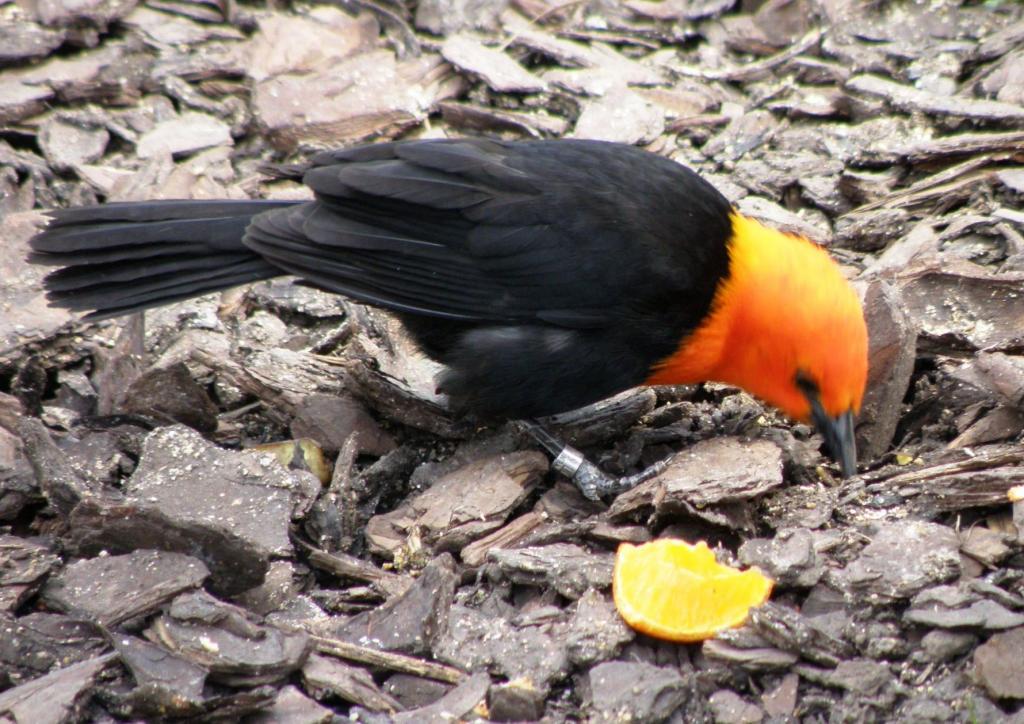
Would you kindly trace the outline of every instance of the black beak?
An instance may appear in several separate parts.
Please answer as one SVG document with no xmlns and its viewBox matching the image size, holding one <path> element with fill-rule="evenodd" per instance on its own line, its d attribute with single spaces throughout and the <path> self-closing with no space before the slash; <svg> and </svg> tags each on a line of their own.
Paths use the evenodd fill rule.
<svg viewBox="0 0 1024 724">
<path fill-rule="evenodd" d="M 813 395 L 810 399 L 813 420 L 816 428 L 824 436 L 829 454 L 840 465 L 843 477 L 849 477 L 856 474 L 856 448 L 855 443 L 853 413 L 849 410 L 834 418 L 828 416 L 817 397 Z"/>
</svg>

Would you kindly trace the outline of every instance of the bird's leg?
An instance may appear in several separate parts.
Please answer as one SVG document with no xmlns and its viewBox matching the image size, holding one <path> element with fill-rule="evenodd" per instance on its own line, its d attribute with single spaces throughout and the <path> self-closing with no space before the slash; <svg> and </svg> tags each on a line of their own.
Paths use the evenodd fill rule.
<svg viewBox="0 0 1024 724">
<path fill-rule="evenodd" d="M 589 460 L 579 451 L 571 446 L 561 442 L 535 420 L 522 420 L 517 423 L 536 440 L 552 457 L 552 468 L 570 479 L 580 490 L 585 497 L 591 500 L 599 500 L 606 495 L 615 495 L 630 489 L 662 472 L 668 465 L 670 458 L 658 462 L 634 475 L 619 477 L 610 476 Z"/>
</svg>

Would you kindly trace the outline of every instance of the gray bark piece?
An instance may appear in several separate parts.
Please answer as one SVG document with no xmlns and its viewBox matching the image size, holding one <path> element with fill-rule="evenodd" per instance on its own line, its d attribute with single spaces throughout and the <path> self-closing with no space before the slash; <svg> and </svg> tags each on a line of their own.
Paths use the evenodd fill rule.
<svg viewBox="0 0 1024 724">
<path fill-rule="evenodd" d="M 785 586 L 810 587 L 816 584 L 824 572 L 824 564 L 815 551 L 813 535 L 806 529 L 795 529 L 781 532 L 773 539 L 753 539 L 742 544 L 739 550 L 739 560 L 746 566 L 756 565 L 780 584 Z"/>
<path fill-rule="evenodd" d="M 865 291 L 863 300 L 865 317 L 869 332 L 869 372 L 862 408 L 857 418 L 856 431 L 858 457 L 865 461 L 879 458 L 888 450 L 901 415 L 902 403 L 913 371 L 916 352 L 917 334 L 909 316 L 903 307 L 899 292 L 884 282 L 872 280 Z"/>
<path fill-rule="evenodd" d="M 487 702 L 488 704 L 489 718 L 493 721 L 538 721 L 542 719 L 545 709 L 545 700 L 546 692 L 535 687 L 529 679 L 520 679 L 513 681 L 495 685 L 490 688 Z"/>
<path fill-rule="evenodd" d="M 446 66 L 440 56 L 427 54 L 399 62 L 389 50 L 375 50 L 350 57 L 316 73 L 304 75 L 286 74 L 260 81 L 254 86 L 252 105 L 254 115 L 266 130 L 269 140 L 279 149 L 292 149 L 300 143 L 349 143 L 375 136 L 390 137 L 420 123 L 438 101 L 453 97 L 462 86 L 462 79 L 453 80 L 443 72 Z M 312 97 L 317 99 L 315 105 L 309 102 Z"/>
<path fill-rule="evenodd" d="M 303 481 L 282 467 L 271 455 L 218 449 L 189 428 L 177 426 L 159 429 L 147 437 L 138 467 L 125 486 L 125 500 L 90 500 L 76 509 L 72 519 L 72 535 L 86 551 L 104 548 L 120 552 L 146 548 L 186 552 L 201 559 L 212 572 L 211 588 L 224 593 L 236 593 L 261 583 L 272 557 L 284 557 L 292 552 L 288 532 L 295 501 L 305 498 Z"/>
<path fill-rule="evenodd" d="M 66 30 L 45 28 L 24 18 L 0 20 L 0 64 L 25 61 L 30 59 L 44 57 L 57 48 L 65 41 Z"/>
<path fill-rule="evenodd" d="M 576 603 L 566 640 L 569 657 L 573 663 L 579 666 L 591 665 L 605 661 L 615 656 L 621 648 L 634 639 L 636 635 L 622 619 L 611 600 L 607 595 L 592 589 L 585 592 Z"/>
<path fill-rule="evenodd" d="M 245 74 L 256 83 L 272 77 L 288 74 L 301 75 L 328 71 L 345 59 L 373 48 L 380 42 L 380 25 L 371 13 L 363 12 L 355 16 L 338 7 L 320 4 L 303 13 L 261 13 L 257 20 L 258 31 L 247 45 Z"/>
<path fill-rule="evenodd" d="M 722 689 L 712 694 L 708 701 L 714 715 L 716 724 L 756 724 L 763 719 L 765 713 L 760 707 L 745 700 L 738 694 L 730 690 Z"/>
<path fill-rule="evenodd" d="M 1005 607 L 988 599 L 975 602 L 963 608 L 949 608 L 937 603 L 917 605 L 906 611 L 904 618 L 907 622 L 939 629 L 964 629 L 1001 630 L 1024 626 L 1024 615 L 1010 611 Z"/>
<path fill-rule="evenodd" d="M 484 701 L 491 683 L 490 678 L 486 673 L 480 672 L 465 680 L 433 704 L 411 711 L 398 713 L 393 718 L 394 724 L 449 724 L 453 721 L 459 721 L 469 717 L 478 704 Z"/>
<path fill-rule="evenodd" d="M 622 86 L 610 90 L 599 98 L 587 101 L 576 123 L 572 137 L 630 144 L 647 144 L 659 137 L 665 130 L 665 114 L 663 110 L 628 88 Z"/>
<path fill-rule="evenodd" d="M 40 497 L 37 480 L 21 440 L 15 434 L 23 411 L 19 402 L 13 398 L 0 393 L 0 522 L 7 522 L 15 519 L 32 500 Z"/>
<path fill-rule="evenodd" d="M 499 17 L 509 4 L 507 0 L 422 0 L 417 3 L 414 21 L 416 28 L 442 37 L 447 37 L 464 30 L 475 29 L 497 30 Z"/>
<path fill-rule="evenodd" d="M 63 517 L 69 517 L 76 507 L 84 500 L 96 501 L 113 497 L 98 482 L 78 472 L 71 463 L 66 453 L 57 447 L 46 428 L 38 419 L 26 417 L 18 420 L 17 431 L 43 494 L 51 506 Z"/>
<path fill-rule="evenodd" d="M 0 123 L 12 123 L 34 115 L 43 110 L 46 102 L 54 96 L 54 91 L 47 87 L 34 85 L 13 79 L 2 79 L 0 83 Z"/>
<path fill-rule="evenodd" d="M 137 0 L 81 0 L 77 2 L 64 2 L 60 0 L 42 0 L 32 5 L 33 13 L 40 22 L 49 26 L 69 26 L 84 24 L 102 27 L 127 15 L 137 5 Z"/>
<path fill-rule="evenodd" d="M 968 652 L 977 644 L 978 640 L 976 636 L 970 633 L 956 632 L 941 630 L 935 630 L 928 633 L 921 639 L 920 650 L 926 660 L 938 663 L 949 661 Z"/>
<path fill-rule="evenodd" d="M 47 159 L 53 167 L 62 170 L 68 170 L 82 164 L 91 164 L 103 156 L 111 136 L 105 128 L 87 126 L 53 116 L 44 122 L 39 131 L 38 140 Z"/>
<path fill-rule="evenodd" d="M 355 644 L 415 655 L 425 654 L 430 651 L 440 631 L 444 631 L 458 581 L 454 561 L 450 555 L 443 554 L 429 564 L 408 590 L 378 607 L 353 616 L 340 626 L 335 633 L 337 637 Z"/>
<path fill-rule="evenodd" d="M 44 217 L 37 211 L 6 215 L 0 228 L 0 267 L 4 270 L 3 283 L 0 287 L 0 308 L 4 309 L 0 317 L 0 361 L 15 359 L 25 353 L 27 342 L 49 338 L 73 318 L 70 312 L 48 306 L 40 281 L 47 269 L 27 264 L 28 241 L 43 225 Z M 0 123 L 4 123 L 3 110 L 4 83 L 0 80 Z"/>
<path fill-rule="evenodd" d="M 116 556 L 101 556 L 76 562 L 48 581 L 42 592 L 42 598 L 49 607 L 108 626 L 115 626 L 137 616 L 146 615 L 184 591 L 198 588 L 209 575 L 207 567 L 198 559 L 178 553 L 150 550 L 139 550 L 126 555 Z"/>
<path fill-rule="evenodd" d="M 959 541 L 954 531 L 947 526 L 916 520 L 882 524 L 872 538 L 872 542 L 860 552 L 860 556 L 843 570 L 833 574 L 841 589 L 848 589 L 862 596 L 878 595 L 892 599 L 908 598 L 927 587 L 956 577 L 960 571 Z"/>
<path fill-rule="evenodd" d="M 999 351 L 1019 348 L 1024 342 L 1024 330 L 1018 322 L 1024 317 L 1024 296 L 1020 293 L 1024 280 L 1024 273 L 1012 272 L 993 274 L 978 265 L 951 259 L 909 270 L 897 279 L 906 309 L 920 332 L 919 344 L 930 348 Z"/>
<path fill-rule="evenodd" d="M 686 682 L 675 669 L 660 667 L 645 663 L 613 661 L 599 665 L 591 669 L 588 675 L 591 694 L 591 721 L 602 722 L 618 722 L 625 721 L 646 723 L 663 721 L 685 701 L 687 694 Z"/>
<path fill-rule="evenodd" d="M 461 605 L 454 605 L 449 615 L 448 629 L 440 638 L 433 652 L 437 659 L 467 671 L 486 669 L 511 679 L 527 676 L 539 687 L 545 688 L 553 681 L 564 678 L 570 665 L 565 647 L 557 634 L 536 626 L 515 627 L 507 621 Z"/>
<path fill-rule="evenodd" d="M 89 696 L 94 679 L 116 658 L 112 653 L 66 667 L 6 691 L 0 694 L 0 715 L 17 724 L 60 724 L 78 719 Z"/>
<path fill-rule="evenodd" d="M 735 438 L 716 438 L 700 442 L 678 453 L 663 472 L 654 478 L 619 496 L 611 506 L 609 514 L 613 521 L 628 517 L 640 509 L 652 506 L 659 512 L 669 512 L 690 506 L 700 507 L 719 503 L 746 500 L 760 496 L 782 485 L 782 456 L 779 448 L 766 440 L 746 442 Z"/>
<path fill-rule="evenodd" d="M 533 93 L 547 91 L 547 84 L 535 76 L 501 51 L 490 48 L 472 37 L 465 35 L 455 35 L 447 39 L 441 49 L 441 53 L 444 58 L 462 71 L 478 76 L 492 89 L 499 92 Z"/>
<path fill-rule="evenodd" d="M 126 412 L 152 417 L 164 423 L 178 422 L 204 433 L 211 433 L 216 429 L 218 410 L 203 386 L 196 381 L 185 364 L 179 362 L 163 367 L 150 367 L 134 380 L 124 393 L 123 403 L 119 406 Z"/>
<path fill-rule="evenodd" d="M 15 618 L 9 614 L 0 614 L 0 670 L 4 671 L 13 683 L 19 683 L 48 673 L 60 667 L 94 658 L 107 649 L 108 645 L 101 631 L 93 624 L 55 613 L 34 612 Z"/>
<path fill-rule="evenodd" d="M 302 667 L 302 677 L 305 686 L 318 700 L 332 695 L 370 710 L 393 714 L 402 709 L 401 704 L 391 696 L 379 689 L 368 670 L 338 660 L 313 653 Z"/>
<path fill-rule="evenodd" d="M 1020 655 L 1024 648 L 1024 626 L 995 635 L 974 652 L 975 676 L 994 699 L 1024 700 L 1024 656 Z"/>
<path fill-rule="evenodd" d="M 921 112 L 938 116 L 945 116 L 1020 124 L 1024 124 L 1024 108 L 1014 104 L 959 96 L 944 96 L 869 74 L 864 74 L 852 77 L 846 84 L 846 89 L 865 94 L 883 98 L 895 108 L 908 112 Z"/>
<path fill-rule="evenodd" d="M 493 550 L 488 553 L 488 560 L 498 564 L 504 575 L 514 582 L 519 584 L 551 587 L 567 598 L 578 599 L 590 588 L 608 588 L 611 584 L 615 556 L 609 552 L 593 553 L 578 545 L 567 543 L 556 543 L 545 546 Z"/>
<path fill-rule="evenodd" d="M 787 669 L 797 662 L 800 658 L 794 653 L 766 645 L 751 648 L 733 645 L 725 640 L 715 638 L 704 641 L 701 648 L 702 654 L 710 661 L 722 662 L 730 667 L 737 667 L 747 671 L 758 672 L 781 670 Z"/>
<path fill-rule="evenodd" d="M 314 700 L 304 694 L 295 686 L 289 685 L 282 688 L 271 706 L 249 715 L 245 719 L 246 724 L 329 724 L 337 719 L 335 712 L 331 709 L 321 705 Z"/>
<path fill-rule="evenodd" d="M 428 489 L 392 512 L 372 517 L 366 527 L 366 536 L 372 550 L 389 555 L 402 546 L 411 530 L 419 530 L 424 543 L 439 551 L 456 550 L 500 527 L 509 514 L 522 503 L 547 470 L 550 463 L 544 455 L 535 451 L 523 451 L 502 455 L 494 455 L 473 461 L 440 478 Z"/>
<path fill-rule="evenodd" d="M 137 685 L 132 694 L 133 702 L 136 706 L 143 706 L 155 714 L 185 716 L 195 713 L 195 709 L 202 704 L 204 687 L 208 672 L 204 668 L 171 653 L 163 647 L 138 638 L 116 632 L 110 640 L 125 667 L 130 671 Z"/>
<path fill-rule="evenodd" d="M 329 453 L 336 454 L 350 437 L 356 437 L 357 452 L 380 457 L 396 448 L 395 439 L 379 425 L 360 401 L 348 394 L 333 395 L 318 393 L 308 396 L 302 401 L 290 426 L 291 433 L 296 438 L 310 437 Z"/>
<path fill-rule="evenodd" d="M 137 157 L 145 159 L 163 155 L 180 156 L 217 146 L 229 146 L 233 144 L 229 126 L 218 119 L 202 113 L 189 112 L 176 119 L 165 121 L 159 124 L 140 138 L 137 147 Z"/>
<path fill-rule="evenodd" d="M 281 556 L 291 553 L 292 549 L 288 536 L 293 490 L 299 489 L 289 472 L 268 455 L 224 450 L 214 446 L 190 429 L 177 426 L 158 430 L 147 438 L 138 467 L 124 488 L 130 498 L 155 505 L 168 515 L 181 521 L 222 527 L 258 545 L 269 554 Z"/>
<path fill-rule="evenodd" d="M 754 631 L 770 643 L 785 651 L 796 654 L 803 658 L 829 666 L 835 666 L 840 661 L 852 655 L 853 651 L 849 644 L 826 629 L 827 623 L 819 620 L 826 617 L 810 617 L 788 607 L 773 602 L 769 602 L 751 610 L 749 624 Z"/>
<path fill-rule="evenodd" d="M 39 543 L 10 535 L 0 535 L 0 611 L 13 613 L 41 587 L 52 569 L 59 563 L 59 558 L 45 546 Z"/>
<path fill-rule="evenodd" d="M 177 655 L 210 671 L 210 679 L 233 686 L 251 686 L 280 680 L 302 667 L 311 649 L 309 637 L 303 632 L 290 632 L 258 623 L 242 609 L 217 600 L 204 591 L 180 595 L 171 605 L 166 614 L 155 620 L 147 633 L 147 637 L 159 642 Z"/>
</svg>

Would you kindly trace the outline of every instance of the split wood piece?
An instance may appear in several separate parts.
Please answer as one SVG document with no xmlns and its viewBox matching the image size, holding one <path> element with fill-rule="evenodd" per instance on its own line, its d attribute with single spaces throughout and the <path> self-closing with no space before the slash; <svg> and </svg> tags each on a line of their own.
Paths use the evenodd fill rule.
<svg viewBox="0 0 1024 724">
<path fill-rule="evenodd" d="M 869 491 L 880 490 L 900 485 L 924 482 L 940 476 L 965 473 L 1001 467 L 1018 466 L 1024 465 L 1024 449 L 1012 447 L 1000 447 L 994 450 L 986 450 L 960 460 L 929 465 L 906 472 L 891 470 L 864 476 Z"/>
<path fill-rule="evenodd" d="M 287 423 L 295 415 L 305 397 L 313 392 L 341 395 L 345 388 L 345 378 L 337 368 L 326 363 L 318 356 L 282 349 L 270 350 L 258 353 L 244 363 L 194 347 L 190 352 L 191 360 L 208 368 L 232 385 L 264 402 L 264 411 L 278 422 Z"/>
<path fill-rule="evenodd" d="M 966 196 L 975 192 L 979 184 L 989 180 L 1001 169 L 994 164 L 1013 160 L 1013 153 L 998 153 L 992 155 L 972 158 L 923 179 L 904 189 L 896 191 L 881 199 L 857 208 L 854 213 L 858 214 L 882 208 L 902 208 L 915 207 L 932 202 L 947 201 L 953 196 L 958 194 Z"/>
<path fill-rule="evenodd" d="M 543 110 L 519 111 L 489 107 L 455 100 L 439 102 L 438 106 L 445 121 L 457 127 L 480 131 L 513 131 L 536 138 L 561 136 L 569 130 L 569 122 L 564 118 L 550 114 Z"/>
<path fill-rule="evenodd" d="M 548 523 L 543 516 L 535 511 L 531 511 L 515 519 L 508 524 L 490 534 L 471 543 L 462 549 L 461 556 L 462 562 L 472 567 L 480 566 L 486 561 L 489 551 L 496 549 L 507 549 L 515 546 L 538 528 L 544 526 Z"/>
<path fill-rule="evenodd" d="M 992 132 L 962 133 L 916 142 L 896 151 L 911 163 L 922 163 L 955 156 L 971 156 L 997 152 L 1024 153 L 1024 131 L 1013 131 L 1009 132 Z"/>
<path fill-rule="evenodd" d="M 920 112 L 936 116 L 941 116 L 1018 124 L 1024 124 L 1024 108 L 1013 104 L 989 100 L 943 96 L 870 74 L 863 74 L 851 78 L 846 84 L 846 89 L 860 94 L 882 98 L 894 108 L 906 112 Z"/>
<path fill-rule="evenodd" d="M 913 501 L 913 507 L 923 514 L 934 514 L 971 508 L 1004 505 L 1007 500 L 1008 493 L 1019 481 L 1024 473 L 1024 450 L 1003 447 L 995 451 L 986 452 L 964 460 L 928 466 L 892 476 L 878 482 L 869 484 L 863 489 L 864 494 L 883 493 L 890 494 L 894 492 L 903 498 Z"/>
</svg>

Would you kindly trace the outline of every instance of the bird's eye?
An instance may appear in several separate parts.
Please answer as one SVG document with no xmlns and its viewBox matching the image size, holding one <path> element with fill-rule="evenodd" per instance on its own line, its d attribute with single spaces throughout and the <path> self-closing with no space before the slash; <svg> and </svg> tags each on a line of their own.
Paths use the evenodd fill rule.
<svg viewBox="0 0 1024 724">
<path fill-rule="evenodd" d="M 820 389 L 817 383 L 806 373 L 802 370 L 797 372 L 794 381 L 798 389 L 809 399 L 817 399 L 820 393 Z"/>
<path fill-rule="evenodd" d="M 826 413 L 820 398 L 820 389 L 817 383 L 801 370 L 797 374 L 794 380 L 795 384 L 807 400 L 810 407 L 811 417 L 816 426 L 821 430 L 827 429 L 830 418 Z"/>
</svg>

